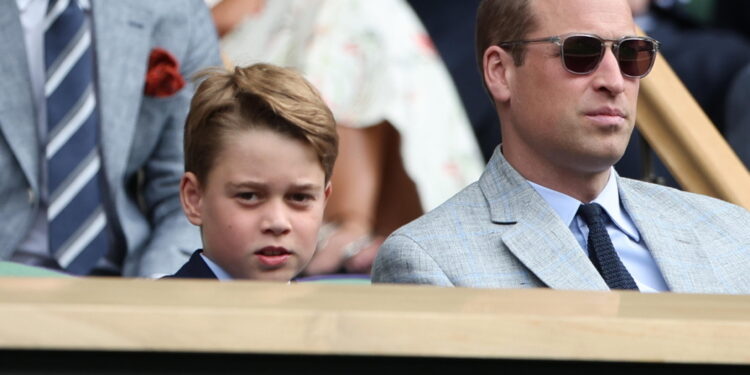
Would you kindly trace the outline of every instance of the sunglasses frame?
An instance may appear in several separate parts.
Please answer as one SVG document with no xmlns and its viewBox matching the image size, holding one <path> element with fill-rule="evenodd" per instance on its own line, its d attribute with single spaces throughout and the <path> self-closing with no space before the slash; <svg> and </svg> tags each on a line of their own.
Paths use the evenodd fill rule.
<svg viewBox="0 0 750 375">
<path fill-rule="evenodd" d="M 560 52 L 561 62 L 565 70 L 573 74 L 580 75 L 590 74 L 596 70 L 603 59 L 605 53 L 606 43 L 611 42 L 612 46 L 611 48 L 616 59 L 617 59 L 621 74 L 627 77 L 634 78 L 642 78 L 649 74 L 654 64 L 656 57 L 661 45 L 661 43 L 655 39 L 645 36 L 625 36 L 618 39 L 606 39 L 594 34 L 580 33 L 571 33 L 560 35 L 535 39 L 510 41 L 502 42 L 497 44 L 500 48 L 508 49 L 520 44 L 543 43 L 553 43 L 559 46 Z M 589 37 L 598 40 L 601 44 L 600 54 L 598 60 L 591 70 L 586 72 L 577 72 L 569 69 L 565 62 L 564 44 L 567 39 L 573 37 Z M 629 75 L 622 70 L 619 59 L 619 48 L 622 43 L 630 40 L 647 41 L 652 43 L 653 47 L 652 51 L 653 55 L 648 68 L 642 75 Z"/>
</svg>

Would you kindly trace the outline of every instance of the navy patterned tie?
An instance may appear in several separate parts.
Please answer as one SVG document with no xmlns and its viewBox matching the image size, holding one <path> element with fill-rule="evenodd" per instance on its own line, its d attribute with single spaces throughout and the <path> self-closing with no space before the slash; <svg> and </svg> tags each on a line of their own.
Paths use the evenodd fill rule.
<svg viewBox="0 0 750 375">
<path fill-rule="evenodd" d="M 93 81 L 94 61 L 91 45 L 91 33 L 86 16 L 75 0 L 51 0 L 45 19 L 44 49 L 46 73 L 45 92 L 47 111 L 48 136 L 46 146 L 47 176 L 49 199 L 48 211 L 50 251 L 61 267 L 72 273 L 83 275 L 88 274 L 108 249 L 107 221 L 102 205 L 100 156 L 98 146 L 98 119 Z"/>
<path fill-rule="evenodd" d="M 586 223 L 589 229 L 588 242 L 589 257 L 596 268 L 604 279 L 610 289 L 625 289 L 638 290 L 636 283 L 619 258 L 614 248 L 605 226 L 602 207 L 596 203 L 582 204 L 579 208 L 578 213 Z"/>
</svg>

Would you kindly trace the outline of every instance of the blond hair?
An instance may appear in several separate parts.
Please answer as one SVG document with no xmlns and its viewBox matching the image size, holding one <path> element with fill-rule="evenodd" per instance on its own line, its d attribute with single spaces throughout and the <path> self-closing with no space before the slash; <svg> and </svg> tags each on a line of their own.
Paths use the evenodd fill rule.
<svg viewBox="0 0 750 375">
<path fill-rule="evenodd" d="M 329 182 L 338 150 L 338 139 L 333 115 L 314 87 L 298 73 L 292 70 L 268 64 L 257 64 L 246 67 L 236 67 L 233 72 L 220 69 L 210 69 L 199 74 L 199 78 L 205 78 L 194 93 L 186 123 L 184 137 L 185 161 L 185 171 L 195 173 L 199 182 L 204 183 L 222 146 L 223 138 L 234 132 L 256 128 L 265 128 L 303 141 L 311 146 L 316 153 L 325 174 L 325 180 Z"/>
</svg>

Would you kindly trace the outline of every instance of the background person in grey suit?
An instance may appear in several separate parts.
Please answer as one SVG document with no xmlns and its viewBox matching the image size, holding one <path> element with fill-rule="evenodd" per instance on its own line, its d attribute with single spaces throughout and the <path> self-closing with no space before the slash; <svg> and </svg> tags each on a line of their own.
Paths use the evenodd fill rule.
<svg viewBox="0 0 750 375">
<path fill-rule="evenodd" d="M 183 171 L 182 132 L 193 88 L 189 82 L 181 89 L 173 83 L 181 77 L 186 81 L 200 69 L 221 64 L 215 30 L 202 0 L 66 1 L 16 0 L 0 2 L 0 190 L 0 215 L 4 218 L 0 233 L 0 259 L 54 268 L 59 266 L 68 271 L 65 263 L 75 263 L 75 255 L 69 255 L 64 263 L 50 251 L 48 218 L 52 216 L 51 193 L 46 183 L 51 177 L 50 139 L 58 133 L 45 123 L 49 108 L 48 88 L 52 69 L 46 59 L 49 55 L 46 30 L 54 28 L 55 18 L 69 10 L 83 16 L 83 29 L 68 51 L 82 59 L 91 54 L 93 93 L 89 112 L 97 123 L 96 145 L 101 176 L 98 180 L 107 243 L 91 265 L 78 267 L 75 273 L 138 276 L 151 276 L 173 273 L 200 244 L 199 232 L 183 217 L 179 200 L 179 181 Z M 160 76 L 157 68 L 148 69 L 150 56 L 156 66 L 179 66 L 179 71 Z M 157 74 L 156 87 L 144 88 L 147 74 Z"/>
<path fill-rule="evenodd" d="M 494 154 L 479 181 L 466 188 L 444 204 L 392 234 L 382 246 L 373 269 L 374 282 L 434 284 L 444 286 L 515 288 L 546 287 L 563 289 L 608 290 L 613 270 L 627 283 L 615 288 L 661 291 L 721 293 L 750 293 L 750 211 L 715 199 L 619 177 L 611 166 L 622 156 L 634 126 L 639 80 L 649 72 L 658 43 L 636 35 L 631 13 L 625 0 L 484 0 L 478 11 L 477 53 L 486 86 L 500 117 L 503 144 Z M 600 256 L 608 248 L 617 250 L 604 261 Z M 594 219 L 582 203 L 598 208 Z"/>
</svg>

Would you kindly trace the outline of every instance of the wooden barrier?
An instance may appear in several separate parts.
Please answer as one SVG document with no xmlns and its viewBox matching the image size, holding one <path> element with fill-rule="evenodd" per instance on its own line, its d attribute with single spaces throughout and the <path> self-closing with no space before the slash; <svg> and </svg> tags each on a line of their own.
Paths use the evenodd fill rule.
<svg viewBox="0 0 750 375">
<path fill-rule="evenodd" d="M 750 173 L 721 135 L 669 66 L 663 57 L 659 54 L 651 73 L 641 81 L 638 109 L 637 127 L 684 190 L 712 196 L 750 209 Z"/>
<path fill-rule="evenodd" d="M 453 289 L 424 286 L 380 286 L 197 281 L 184 280 L 50 279 L 0 278 L 0 351 L 35 359 L 51 355 L 74 358 L 60 353 L 173 353 L 253 355 L 258 364 L 258 355 L 347 358 L 431 358 L 433 364 L 445 359 L 491 360 L 552 361 L 556 363 L 687 364 L 719 364 L 750 365 L 750 296 L 697 295 L 559 291 L 544 289 L 520 290 Z"/>
</svg>

